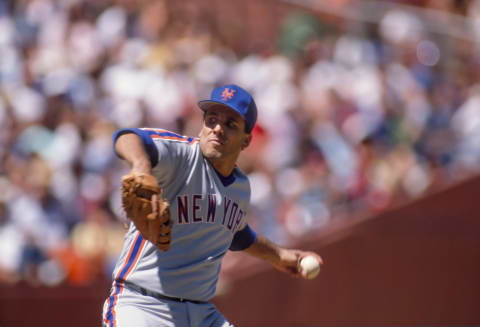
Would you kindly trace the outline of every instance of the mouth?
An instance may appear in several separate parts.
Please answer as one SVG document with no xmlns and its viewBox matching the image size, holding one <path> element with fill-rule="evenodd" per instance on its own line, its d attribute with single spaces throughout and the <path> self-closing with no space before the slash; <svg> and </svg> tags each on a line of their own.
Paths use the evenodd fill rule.
<svg viewBox="0 0 480 327">
<path fill-rule="evenodd" d="M 224 145 L 224 141 L 217 139 L 210 139 L 209 142 L 219 145 Z"/>
</svg>

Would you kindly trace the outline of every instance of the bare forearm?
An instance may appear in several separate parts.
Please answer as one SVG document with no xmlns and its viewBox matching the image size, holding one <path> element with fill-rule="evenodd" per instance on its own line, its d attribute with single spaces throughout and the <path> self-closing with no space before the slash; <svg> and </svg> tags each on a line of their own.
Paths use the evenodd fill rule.
<svg viewBox="0 0 480 327">
<path fill-rule="evenodd" d="M 150 160 L 143 146 L 141 139 L 137 135 L 132 133 L 120 135 L 115 144 L 115 148 L 119 156 L 127 161 L 130 165 L 133 171 L 144 173 L 151 173 L 151 165 Z"/>
<path fill-rule="evenodd" d="M 276 264 L 280 262 L 281 258 L 281 253 L 282 249 L 277 245 L 266 238 L 258 234 L 257 240 L 249 247 L 244 251 L 249 254 L 258 258 L 266 261 L 272 264 Z"/>
<path fill-rule="evenodd" d="M 281 247 L 277 245 L 259 234 L 256 241 L 248 248 L 244 251 L 251 255 L 268 262 L 277 269 L 290 274 L 296 277 L 300 277 L 307 278 L 306 272 L 300 267 L 300 263 L 301 259 L 309 255 L 314 256 L 321 265 L 323 261 L 319 255 L 313 252 L 294 249 L 289 249 Z"/>
</svg>

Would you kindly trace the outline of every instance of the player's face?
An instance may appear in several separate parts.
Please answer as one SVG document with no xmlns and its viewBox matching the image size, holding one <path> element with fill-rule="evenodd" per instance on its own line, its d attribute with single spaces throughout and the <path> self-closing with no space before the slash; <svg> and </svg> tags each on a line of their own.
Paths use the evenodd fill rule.
<svg viewBox="0 0 480 327">
<path fill-rule="evenodd" d="M 215 160 L 225 160 L 227 163 L 230 162 L 234 165 L 239 154 L 243 149 L 247 147 L 251 139 L 251 134 L 245 133 L 245 122 L 242 116 L 230 108 L 226 108 L 221 106 L 215 106 L 207 110 L 205 114 L 203 127 L 200 133 L 200 146 L 204 156 L 208 159 Z"/>
</svg>

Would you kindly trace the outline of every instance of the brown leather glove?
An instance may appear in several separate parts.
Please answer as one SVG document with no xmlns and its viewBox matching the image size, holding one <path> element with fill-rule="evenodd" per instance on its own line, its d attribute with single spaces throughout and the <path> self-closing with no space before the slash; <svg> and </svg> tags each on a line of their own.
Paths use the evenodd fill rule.
<svg viewBox="0 0 480 327">
<path fill-rule="evenodd" d="M 170 247 L 172 223 L 170 217 L 169 203 L 162 198 L 162 192 L 155 177 L 149 174 L 133 172 L 122 177 L 122 204 L 128 218 L 132 220 L 136 227 L 145 239 L 156 245 L 161 251 L 167 251 Z"/>
</svg>

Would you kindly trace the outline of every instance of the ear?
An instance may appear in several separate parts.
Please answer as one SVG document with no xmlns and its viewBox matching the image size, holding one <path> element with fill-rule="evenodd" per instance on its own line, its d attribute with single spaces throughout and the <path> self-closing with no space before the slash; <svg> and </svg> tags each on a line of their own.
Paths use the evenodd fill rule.
<svg viewBox="0 0 480 327">
<path fill-rule="evenodd" d="M 252 138 L 252 134 L 247 134 L 242 145 L 241 149 L 243 150 L 248 147 L 251 142 Z"/>
</svg>

